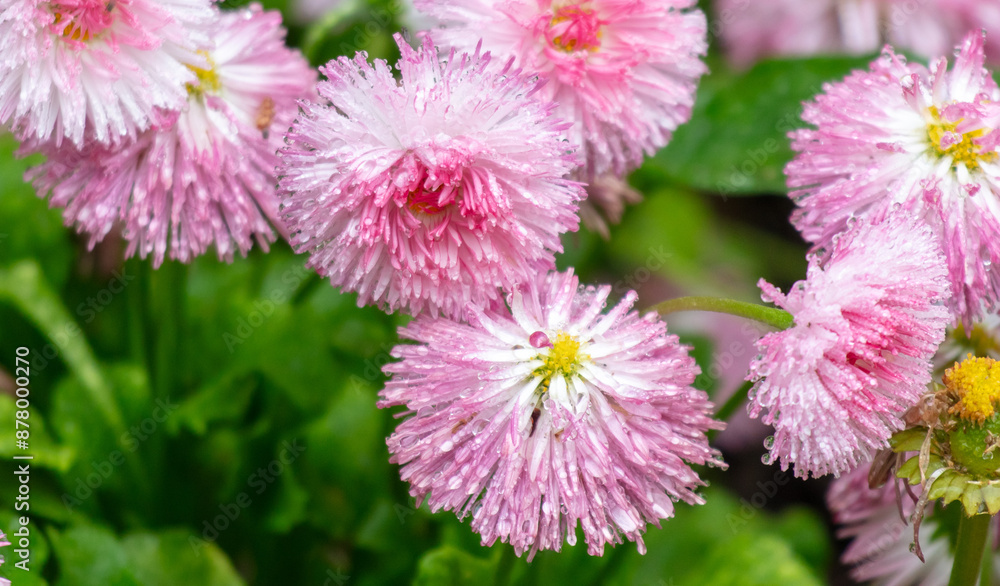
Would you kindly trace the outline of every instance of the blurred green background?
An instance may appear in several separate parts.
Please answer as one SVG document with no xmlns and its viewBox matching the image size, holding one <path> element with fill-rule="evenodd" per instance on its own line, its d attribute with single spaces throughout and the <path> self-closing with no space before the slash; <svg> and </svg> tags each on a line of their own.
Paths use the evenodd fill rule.
<svg viewBox="0 0 1000 586">
<path fill-rule="evenodd" d="M 789 481 L 761 463 L 761 434 L 749 426 L 730 431 L 725 451 L 730 471 L 707 470 L 706 506 L 679 506 L 676 517 L 647 532 L 648 555 L 639 556 L 633 543 L 609 549 L 603 558 L 588 557 L 584 544 L 539 554 L 532 563 L 513 558 L 509 546 L 480 547 L 477 535 L 452 515 L 415 507 L 383 443 L 395 424 L 392 413 L 374 407 L 397 327 L 408 319 L 357 306 L 353 295 L 341 294 L 303 268 L 304 260 L 282 243 L 230 264 L 219 263 L 212 252 L 188 266 L 168 262 L 156 272 L 139 260 L 122 263 L 122 242 L 110 238 L 91 251 L 20 178 L 31 161 L 17 160 L 12 138 L 0 135 L 0 469 L 0 525 L 10 537 L 16 528 L 14 455 L 31 453 L 30 572 L 15 571 L 13 546 L 1 551 L 8 560 L 0 572 L 18 586 L 300 584 L 308 585 L 459 584 L 629 584 L 658 586 L 746 584 L 819 584 L 842 579 L 834 539 L 822 506 L 823 483 Z M 799 124 L 800 102 L 869 58 L 827 58 L 767 61 L 745 73 L 730 70 L 713 50 L 692 120 L 678 131 L 673 142 L 630 178 L 646 199 L 629 209 L 608 242 L 586 229 L 566 236 L 560 267 L 574 266 L 584 280 L 639 288 L 643 307 L 680 294 L 719 294 L 750 301 L 759 299 L 755 283 L 760 276 L 784 287 L 805 275 L 804 246 L 789 226 L 782 168 L 791 155 L 785 133 Z M 289 39 L 316 64 L 362 49 L 379 58 L 396 59 L 390 35 L 401 27 L 399 4 L 346 2 L 335 16 L 307 27 L 291 25 Z M 752 353 L 741 351 L 732 365 L 717 363 L 732 342 L 723 328 L 687 318 L 680 329 L 707 374 L 698 382 L 718 399 L 734 389 Z M 14 360 L 18 347 L 31 349 L 30 450 L 14 447 Z M 287 12 L 283 1 L 264 3 Z"/>
</svg>

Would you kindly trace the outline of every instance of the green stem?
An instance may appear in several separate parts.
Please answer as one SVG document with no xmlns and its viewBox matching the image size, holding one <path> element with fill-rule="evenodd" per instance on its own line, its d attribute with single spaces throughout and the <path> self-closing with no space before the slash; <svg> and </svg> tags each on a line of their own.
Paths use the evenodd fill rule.
<svg viewBox="0 0 1000 586">
<path fill-rule="evenodd" d="M 993 556 L 994 550 L 993 543 L 994 531 L 988 531 L 985 545 L 981 571 L 980 586 L 992 586 L 993 582 L 992 578 L 993 574 Z"/>
<path fill-rule="evenodd" d="M 787 312 L 780 309 L 761 306 L 757 304 L 742 302 L 724 298 L 691 296 L 672 299 L 655 305 L 651 309 L 663 315 L 681 311 L 709 311 L 734 315 L 757 321 L 774 327 L 783 330 L 793 326 L 794 318 Z"/>
<path fill-rule="evenodd" d="M 126 293 L 127 302 L 128 335 L 129 353 L 133 361 L 142 366 L 146 372 L 150 372 L 149 357 L 146 352 L 147 342 L 146 338 L 148 330 L 146 320 L 146 314 L 148 283 L 148 264 L 136 257 L 127 260 L 124 269 L 126 273 L 137 276 L 137 280 Z"/>
<path fill-rule="evenodd" d="M 969 518 L 963 514 L 960 519 L 952 572 L 949 582 L 949 586 L 976 586 L 980 576 L 980 567 L 992 517 L 987 514 L 974 515 Z"/>
<path fill-rule="evenodd" d="M 715 419 L 722 421 L 727 421 L 736 411 L 739 408 L 746 403 L 750 389 L 754 386 L 752 381 L 746 381 L 736 390 L 716 412 Z M 719 430 L 712 429 L 707 433 L 709 440 L 713 439 Z"/>
<path fill-rule="evenodd" d="M 180 341 L 182 337 L 181 326 L 184 320 L 184 302 L 186 287 L 187 265 L 173 261 L 166 261 L 157 272 L 156 280 L 159 296 L 153 309 L 157 313 L 150 318 L 156 324 L 154 358 L 155 365 L 153 387 L 154 395 L 158 398 L 165 398 L 175 391 L 177 370 L 180 364 Z"/>
</svg>

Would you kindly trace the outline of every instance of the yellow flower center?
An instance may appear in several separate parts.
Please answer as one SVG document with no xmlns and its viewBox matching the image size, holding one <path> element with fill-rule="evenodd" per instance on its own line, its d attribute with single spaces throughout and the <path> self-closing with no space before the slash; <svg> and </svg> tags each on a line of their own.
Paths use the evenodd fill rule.
<svg viewBox="0 0 1000 586">
<path fill-rule="evenodd" d="M 187 89 L 189 95 L 194 95 L 201 96 L 206 93 L 217 94 L 221 91 L 222 85 L 217 72 L 215 63 L 208 51 L 200 50 L 197 52 L 204 57 L 208 63 L 209 67 L 204 69 L 189 64 L 187 66 L 196 76 L 198 80 L 198 85 L 188 84 Z"/>
<path fill-rule="evenodd" d="M 943 121 L 937 106 L 933 106 L 929 109 L 935 123 L 928 126 L 928 137 L 935 152 L 942 157 L 949 156 L 953 158 L 955 167 L 960 163 L 964 164 L 968 170 L 973 171 L 978 169 L 981 161 L 991 162 L 997 159 L 997 152 L 982 152 L 982 149 L 975 141 L 986 134 L 985 129 L 978 129 L 963 133 L 959 135 L 956 130 L 963 118 L 953 122 Z M 958 141 L 954 142 L 954 135 L 961 136 Z M 945 140 L 949 135 L 952 139 L 947 142 Z"/>
<path fill-rule="evenodd" d="M 567 53 L 581 50 L 596 51 L 600 48 L 602 34 L 601 27 L 603 23 L 598 17 L 594 10 L 576 5 L 557 7 L 550 22 L 546 37 L 555 48 Z"/>
<path fill-rule="evenodd" d="M 544 360 L 544 364 L 535 370 L 534 374 L 543 378 L 542 386 L 546 391 L 552 378 L 556 373 L 560 373 L 568 379 L 577 373 L 583 360 L 588 360 L 589 356 L 580 353 L 580 343 L 574 338 L 564 333 L 558 333 L 547 354 L 539 354 L 536 359 Z"/>
<path fill-rule="evenodd" d="M 994 415 L 996 403 L 1000 400 L 1000 363 L 988 357 L 975 357 L 969 354 L 965 360 L 946 371 L 942 381 L 959 401 L 949 409 L 949 413 L 957 413 L 960 418 L 981 424 Z"/>
</svg>

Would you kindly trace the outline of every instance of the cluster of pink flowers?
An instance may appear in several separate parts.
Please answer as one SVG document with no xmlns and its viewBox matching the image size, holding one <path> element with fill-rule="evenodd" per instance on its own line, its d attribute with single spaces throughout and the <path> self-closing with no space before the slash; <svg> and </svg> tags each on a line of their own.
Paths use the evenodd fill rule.
<svg viewBox="0 0 1000 586">
<path fill-rule="evenodd" d="M 0 62 L 0 121 L 9 123 L 22 142 L 21 154 L 41 152 L 47 159 L 26 176 L 53 205 L 63 207 L 66 221 L 88 235 L 91 247 L 115 229 L 128 241 L 127 255 L 151 256 L 157 266 L 167 257 L 186 262 L 214 246 L 221 259 L 232 259 L 236 249 L 245 255 L 255 240 L 264 247 L 275 239 L 273 224 L 280 228 L 275 184 L 276 150 L 297 109 L 297 100 L 311 94 L 316 75 L 301 56 L 285 46 L 280 15 L 254 6 L 234 12 L 222 12 L 206 0 L 161 2 L 84 0 L 59 2 L 22 1 L 10 3 L 0 16 L 0 51 L 16 46 L 15 58 Z"/>
<path fill-rule="evenodd" d="M 942 57 L 929 68 L 907 62 L 888 48 L 868 71 L 856 71 L 805 105 L 803 119 L 814 126 L 790 133 L 796 156 L 786 169 L 791 196 L 799 206 L 791 220 L 815 246 L 808 277 L 786 297 L 762 282 L 765 297 L 791 312 L 796 324 L 790 329 L 765 336 L 757 343 L 762 355 L 752 363 L 750 378 L 756 381 L 750 411 L 776 426 L 775 436 L 769 441 L 770 457 L 786 467 L 793 463 L 799 476 L 845 473 L 868 461 L 902 425 L 901 416 L 925 389 L 948 323 L 969 326 L 997 308 L 1000 282 L 1000 205 L 1000 168 L 997 164 L 1000 144 L 1000 91 L 984 66 L 984 34 L 975 31 L 962 42 L 953 70 Z"/>
<path fill-rule="evenodd" d="M 996 205 L 1000 194 L 1000 89 L 984 66 L 988 51 L 983 32 L 975 30 L 961 40 L 952 69 L 944 56 L 931 61 L 930 67 L 907 62 L 889 46 L 867 71 L 855 71 L 842 81 L 825 85 L 823 93 L 804 106 L 803 119 L 811 126 L 790 133 L 796 156 L 786 169 L 790 194 L 798 206 L 791 219 L 814 248 L 808 278 L 785 297 L 763 282 L 764 295 L 792 313 L 796 324 L 787 330 L 765 336 L 757 343 L 762 352 L 752 365 L 751 377 L 758 381 L 751 396 L 751 412 L 776 426 L 769 457 L 794 466 L 799 476 L 851 473 L 833 485 L 829 503 L 846 536 L 855 538 L 844 557 L 858 579 L 894 583 L 944 583 L 952 565 L 947 544 L 934 540 L 924 549 L 927 565 L 918 565 L 901 537 L 904 524 L 889 492 L 862 488 L 862 478 L 877 450 L 887 448 L 890 434 L 903 426 L 902 416 L 926 390 L 934 365 L 955 350 L 942 342 L 946 325 L 962 325 L 968 333 L 1000 306 L 1000 206 Z M 912 499 L 900 506 L 913 510 Z"/>
<path fill-rule="evenodd" d="M 581 201 L 591 195 L 584 216 L 607 235 L 606 217 L 616 221 L 625 203 L 639 200 L 623 176 L 668 141 L 673 130 L 689 117 L 706 47 L 706 19 L 691 0 L 489 3 L 424 2 L 419 6 L 440 23 L 413 49 L 399 36 L 398 80 L 386 62 L 346 56 L 321 66 L 322 82 L 301 56 L 286 47 L 279 17 L 256 6 L 227 13 L 205 0 L 61 0 L 15 0 L 0 11 L 0 118 L 22 142 L 21 152 L 46 155 L 26 176 L 93 244 L 120 230 L 131 254 L 188 261 L 214 246 L 222 260 L 274 241 L 275 228 L 332 284 L 388 311 L 402 310 L 419 317 L 400 333 L 421 343 L 398 346 L 381 406 L 406 406 L 408 415 L 388 444 L 415 496 L 472 519 L 486 544 L 502 538 L 520 553 L 559 548 L 582 526 L 591 554 L 625 538 L 640 544 L 645 527 L 673 515 L 674 501 L 703 502 L 695 490 L 703 484 L 691 465 L 723 465 L 705 433 L 723 426 L 711 419 L 707 394 L 691 386 L 699 368 L 660 318 L 631 311 L 635 292 L 608 313 L 601 313 L 611 288 L 581 288 L 573 273 L 553 273 L 562 233 L 578 228 Z"/>
<path fill-rule="evenodd" d="M 401 57 L 395 69 L 362 53 L 333 60 L 316 72 L 286 44 L 279 14 L 255 6 L 227 13 L 206 0 L 12 0 L 0 10 L 0 120 L 23 142 L 21 152 L 46 155 L 27 177 L 93 244 L 120 229 L 131 254 L 188 261 L 212 247 L 227 261 L 282 234 L 319 274 L 363 304 L 417 316 L 399 334 L 417 343 L 397 345 L 379 405 L 406 409 L 387 445 L 414 497 L 472 520 L 484 543 L 509 542 L 519 555 L 573 544 L 581 527 L 591 555 L 628 538 L 643 551 L 642 532 L 674 514 L 674 502 L 702 503 L 695 465 L 724 466 L 705 434 L 724 425 L 712 419 L 708 395 L 692 386 L 699 368 L 660 317 L 633 311 L 634 291 L 606 312 L 611 287 L 581 287 L 573 272 L 554 272 L 562 234 L 576 230 L 581 216 L 603 232 L 638 195 L 623 177 L 668 141 L 690 113 L 707 46 L 705 17 L 692 0 L 489 1 L 416 2 L 433 24 L 415 49 L 397 35 Z M 927 67 L 910 63 L 889 49 L 872 66 L 826 88 L 803 112 L 809 127 L 791 134 L 797 157 L 786 167 L 797 226 L 814 246 L 807 277 L 785 294 L 762 280 L 763 297 L 789 313 L 795 325 L 760 338 L 751 371 L 750 413 L 775 427 L 766 458 L 803 477 L 847 473 L 864 465 L 888 440 L 931 379 L 932 362 L 949 323 L 969 325 L 1000 305 L 1000 90 L 983 66 L 988 49 L 981 32 L 967 35 L 951 71 L 943 57 Z M 881 33 L 863 26 L 890 2 L 831 2 L 796 7 L 823 29 L 813 48 L 833 46 L 837 34 L 826 19 L 832 10 L 862 34 L 847 44 L 862 48 Z M 769 42 L 733 41 L 752 54 Z"/>
</svg>

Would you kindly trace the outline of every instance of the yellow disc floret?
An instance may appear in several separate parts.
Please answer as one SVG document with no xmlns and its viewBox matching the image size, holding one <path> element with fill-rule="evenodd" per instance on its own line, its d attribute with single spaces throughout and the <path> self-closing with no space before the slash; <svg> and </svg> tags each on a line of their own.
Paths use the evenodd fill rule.
<svg viewBox="0 0 1000 586">
<path fill-rule="evenodd" d="M 543 360 L 544 364 L 535 370 L 534 374 L 543 378 L 542 385 L 546 391 L 552 378 L 556 373 L 561 373 L 564 377 L 569 378 L 578 372 L 582 361 L 589 359 L 589 356 L 580 353 L 580 343 L 574 338 L 564 333 L 558 333 L 547 354 L 539 354 L 536 359 Z"/>
<path fill-rule="evenodd" d="M 215 94 L 219 93 L 222 89 L 222 85 L 215 67 L 215 63 L 208 51 L 200 50 L 197 52 L 204 57 L 208 63 L 209 67 L 204 69 L 189 64 L 187 67 L 196 75 L 199 83 L 196 85 L 188 84 L 187 88 L 189 95 L 202 95 L 206 93 Z"/>
<path fill-rule="evenodd" d="M 946 371 L 942 381 L 959 401 L 949 409 L 949 413 L 957 413 L 960 418 L 981 424 L 994 415 L 997 403 L 1000 399 L 1000 363 L 988 357 L 975 357 L 969 354 L 965 360 Z"/>
<path fill-rule="evenodd" d="M 928 126 L 928 138 L 935 152 L 941 157 L 952 156 L 955 167 L 960 163 L 964 164 L 969 171 L 978 170 L 981 161 L 991 162 L 997 159 L 997 152 L 982 152 L 982 148 L 975 141 L 987 133 L 984 129 L 978 129 L 960 134 L 960 140 L 946 147 L 942 144 L 945 136 L 950 133 L 957 134 L 957 128 L 963 119 L 952 122 L 942 120 L 938 108 L 933 106 L 929 109 L 934 122 Z"/>
</svg>

